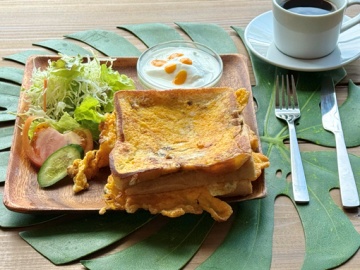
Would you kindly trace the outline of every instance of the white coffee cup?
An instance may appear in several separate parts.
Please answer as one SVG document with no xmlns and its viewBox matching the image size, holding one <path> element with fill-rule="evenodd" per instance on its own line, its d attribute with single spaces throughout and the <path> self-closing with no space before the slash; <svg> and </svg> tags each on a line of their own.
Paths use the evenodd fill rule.
<svg viewBox="0 0 360 270">
<path fill-rule="evenodd" d="M 273 0 L 274 41 L 276 46 L 282 53 L 295 58 L 311 59 L 323 57 L 331 53 L 337 46 L 338 39 L 340 33 L 352 27 L 360 22 L 360 14 L 342 24 L 346 8 L 355 4 L 360 4 L 360 1 L 352 0 L 322 0 L 332 4 L 335 8 L 335 10 L 323 15 L 306 15 L 293 12 L 283 7 L 284 3 L 290 0 Z M 298 0 L 296 2 L 302 2 Z"/>
</svg>

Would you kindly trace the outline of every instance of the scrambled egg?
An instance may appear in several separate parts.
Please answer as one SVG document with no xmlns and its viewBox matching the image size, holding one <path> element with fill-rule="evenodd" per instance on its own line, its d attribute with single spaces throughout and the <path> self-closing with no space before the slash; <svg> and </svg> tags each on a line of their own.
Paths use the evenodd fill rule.
<svg viewBox="0 0 360 270">
<path fill-rule="evenodd" d="M 78 159 L 74 161 L 72 165 L 68 167 L 68 175 L 72 177 L 74 182 L 73 191 L 77 193 L 89 187 L 88 180 L 94 177 L 98 173 L 100 168 L 109 166 L 109 155 L 115 144 L 116 138 L 115 115 L 114 113 L 110 114 L 107 114 L 105 121 L 100 124 L 100 130 L 101 130 L 99 143 L 100 143 L 99 149 L 97 150 L 88 151 L 83 159 Z"/>
<path fill-rule="evenodd" d="M 231 206 L 225 202 L 217 198 L 212 196 L 207 188 L 203 186 L 180 190 L 170 191 L 171 192 L 132 195 L 125 195 L 124 192 L 117 188 L 116 184 L 112 176 L 110 175 L 107 182 L 105 197 L 107 206 L 114 210 L 125 210 L 129 213 L 134 213 L 139 209 L 144 209 L 153 214 L 161 214 L 172 218 L 181 216 L 186 213 L 201 214 L 204 210 L 210 213 L 214 220 L 221 221 L 226 221 L 233 212 Z M 102 209 L 101 213 L 104 213 L 105 209 Z"/>
</svg>

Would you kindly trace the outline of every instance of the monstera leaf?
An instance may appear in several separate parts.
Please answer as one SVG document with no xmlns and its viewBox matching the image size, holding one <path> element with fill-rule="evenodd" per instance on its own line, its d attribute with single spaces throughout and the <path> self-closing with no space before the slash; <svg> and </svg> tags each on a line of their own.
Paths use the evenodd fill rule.
<svg viewBox="0 0 360 270">
<path fill-rule="evenodd" d="M 257 84 L 252 89 L 257 106 L 257 119 L 263 152 L 270 158 L 271 166 L 265 171 L 268 194 L 265 199 L 243 202 L 234 204 L 234 220 L 229 232 L 223 242 L 209 258 L 198 269 L 269 269 L 271 264 L 274 217 L 274 202 L 277 196 L 286 196 L 292 199 L 292 189 L 287 177 L 290 173 L 290 157 L 288 148 L 285 142 L 288 138 L 288 131 L 285 123 L 276 118 L 274 114 L 274 83 L 276 75 L 291 72 L 268 64 L 250 54 Z M 310 194 L 310 203 L 306 205 L 298 205 L 294 203 L 303 225 L 306 243 L 305 258 L 302 269 L 324 269 L 336 267 L 350 258 L 360 247 L 360 237 L 345 214 L 333 201 L 330 195 L 330 190 L 338 187 L 336 156 L 334 150 L 301 152 Z M 122 265 L 126 268 L 134 267 L 134 257 L 139 269 L 158 269 L 170 258 L 176 260 L 176 268 L 183 266 L 192 258 L 211 229 L 213 222 L 204 216 L 188 216 L 173 220 L 157 233 L 129 248 L 102 258 L 83 261 L 84 265 L 90 269 L 103 269 L 105 264 L 109 266 Z M 80 234 L 84 224 L 80 219 L 64 228 L 59 234 L 59 227 L 50 227 L 43 231 L 39 230 L 22 232 L 21 236 L 38 251 L 55 263 L 67 263 L 108 245 L 103 242 L 94 249 L 89 250 L 86 243 L 96 240 L 96 234 L 86 233 Z M 297 126 L 298 138 L 315 144 L 334 147 L 334 136 L 322 128 L 319 103 L 320 99 L 319 91 L 323 73 L 292 72 L 296 77 L 298 93 L 302 114 Z M 116 56 L 125 51 L 127 55 L 131 56 L 140 54 L 133 45 L 115 33 L 101 30 L 89 30 L 65 36 L 89 45 L 108 56 Z M 236 48 L 232 39 L 225 30 L 214 24 L 194 23 L 176 23 L 192 40 L 204 43 L 219 53 L 237 53 Z M 348 98 L 340 108 L 340 112 L 346 140 L 348 146 L 359 146 L 360 121 L 356 116 L 360 114 L 358 104 L 360 88 L 350 82 Z M 161 42 L 182 38 L 178 31 L 167 25 L 156 23 L 135 25 L 123 25 L 117 27 L 135 35 L 149 47 Z M 64 53 L 90 53 L 67 40 L 51 40 L 35 44 L 46 49 Z M 52 258 L 44 244 L 49 242 L 55 235 L 59 235 L 56 240 L 58 246 L 66 247 L 69 240 L 82 242 L 77 246 L 76 256 L 70 256 L 73 247 L 69 244 L 69 253 L 61 258 Z M 23 63 L 29 55 L 38 54 L 37 50 L 16 55 L 12 55 L 5 59 Z M 15 90 L 6 83 L 0 85 L 1 104 L 3 97 L 14 96 Z M 350 154 L 350 159 L 358 183 L 360 176 L 360 158 Z M 346 74 L 343 68 L 326 73 L 331 75 L 335 82 L 339 82 Z M 0 73 L 7 80 L 18 79 L 18 70 L 6 70 Z M 236 27 L 231 28 L 243 39 L 243 29 Z M 103 240 L 109 244 L 115 240 L 112 236 Z M 6 214 L 7 209 L 0 209 L 0 218 Z M 78 234 L 72 236 L 71 227 L 77 230 Z M 143 224 L 136 225 L 130 231 L 147 223 L 146 218 Z M 9 121 L 4 118 L 0 115 L 0 121 Z M 8 103 L 4 103 L 5 108 L 9 111 Z M 175 236 L 171 228 L 177 228 Z M 107 223 L 100 229 L 106 230 Z M 89 219 L 97 219 L 90 214 Z M 5 150 L 1 154 L 9 155 Z M 115 239 L 122 239 L 118 234 Z M 162 258 L 157 263 L 155 258 Z M 3 167 L 0 163 L 0 172 Z"/>
<path fill-rule="evenodd" d="M 274 82 L 277 74 L 292 73 L 297 77 L 297 90 L 302 114 L 297 126 L 297 133 L 299 138 L 318 144 L 326 146 L 334 146 L 335 142 L 333 135 L 322 128 L 320 106 L 320 88 L 323 76 L 330 74 L 336 83 L 346 75 L 344 69 L 339 69 L 332 71 L 313 73 L 300 72 L 296 73 L 278 68 L 268 64 L 250 54 L 255 72 L 256 82 L 253 92 L 258 106 L 257 117 L 259 125 L 263 150 L 269 157 L 272 165 L 266 171 L 266 177 L 270 193 L 267 199 L 272 196 L 286 195 L 292 199 L 292 191 L 291 184 L 286 179 L 290 171 L 289 150 L 283 143 L 288 137 L 286 124 L 275 117 L 274 112 Z M 303 269 L 314 269 L 315 264 L 318 269 L 325 269 L 337 266 L 344 262 L 345 257 L 349 257 L 357 251 L 360 245 L 359 235 L 341 209 L 335 205 L 330 196 L 330 190 L 338 187 L 338 180 L 336 156 L 334 151 L 321 152 L 321 151 L 301 153 L 310 194 L 310 205 L 295 205 L 297 209 L 304 228 L 306 245 L 306 253 Z M 358 107 L 354 106 L 352 98 L 359 94 L 359 89 L 352 84 L 349 90 L 349 98 L 340 109 L 348 145 L 353 135 L 360 131 L 357 124 L 352 125 L 358 121 L 347 115 L 356 115 L 360 112 Z M 351 155 L 351 161 L 356 179 L 360 178 L 359 163 L 359 158 Z M 360 141 L 351 141 L 351 146 L 358 146 Z M 243 37 L 243 30 L 235 28 L 240 36 Z M 281 171 L 281 177 L 278 176 Z"/>
<path fill-rule="evenodd" d="M 0 207 L 0 227 L 5 228 L 13 228 L 30 226 L 35 225 L 53 220 L 58 218 L 63 215 L 56 214 L 46 215 L 39 214 L 37 215 L 31 215 L 20 213 L 15 212 L 7 210 L 3 204 L 1 204 Z M 3 158 L 1 154 L 3 153 L 0 153 L 0 164 Z M 0 194 L 0 198 L 1 202 L 3 200 L 3 196 L 1 195 Z"/>
<path fill-rule="evenodd" d="M 139 56 L 141 52 L 137 48 L 124 38 L 120 36 L 113 32 L 102 30 L 94 30 L 90 31 L 85 31 L 71 34 L 65 36 L 72 39 L 79 40 L 95 48 L 106 55 L 111 56 Z M 116 44 L 116 46 L 113 45 Z"/>
<path fill-rule="evenodd" d="M 125 269 L 157 269 L 163 269 L 172 270 L 181 269 L 186 263 L 200 247 L 202 242 L 214 223 L 210 215 L 206 213 L 201 216 L 185 215 L 179 218 L 179 220 L 174 219 L 170 221 L 158 232 L 142 242 L 138 243 L 127 249 L 109 256 L 99 259 L 82 261 L 82 264 L 89 269 L 115 269 L 120 265 Z M 145 257 L 145 260 L 138 260 L 139 254 Z"/>
<path fill-rule="evenodd" d="M 20 86 L 16 85 L 6 82 L 1 82 L 0 80 L 0 93 L 1 97 L 0 102 L 0 121 L 3 122 L 15 119 L 15 115 L 10 113 L 16 112 L 17 108 L 18 101 L 20 89 Z"/>
<path fill-rule="evenodd" d="M 101 249 L 123 238 L 150 221 L 154 216 L 147 212 L 142 211 L 134 215 L 130 215 L 123 212 L 114 212 L 110 213 L 105 216 L 101 215 L 81 215 L 72 216 L 72 219 L 66 221 L 55 226 L 35 230 L 25 231 L 20 233 L 21 237 L 25 240 L 47 258 L 55 264 L 62 264 L 70 262 L 80 258 L 86 255 Z"/>
<path fill-rule="evenodd" d="M 183 39 L 181 35 L 171 27 L 167 25 L 159 23 L 148 23 L 146 24 L 126 25 L 118 26 L 118 28 L 126 30 L 132 33 L 138 37 L 146 46 L 151 47 L 157 44 L 173 40 L 181 40 Z"/>
<path fill-rule="evenodd" d="M 0 68 L 0 78 L 4 80 L 6 80 L 19 84 L 21 84 L 24 73 L 23 69 L 18 68 L 4 67 L 2 68 Z"/>
<path fill-rule="evenodd" d="M 51 55 L 56 53 L 54 52 L 42 50 L 28 50 L 20 53 L 18 53 L 4 57 L 5 60 L 8 60 L 20 63 L 21 64 L 26 64 L 27 59 L 31 56 L 36 55 Z"/>
</svg>

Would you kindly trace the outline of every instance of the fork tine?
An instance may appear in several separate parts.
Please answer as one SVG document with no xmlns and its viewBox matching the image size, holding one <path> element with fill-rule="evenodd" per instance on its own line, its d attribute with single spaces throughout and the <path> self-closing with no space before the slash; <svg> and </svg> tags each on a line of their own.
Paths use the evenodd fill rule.
<svg viewBox="0 0 360 270">
<path fill-rule="evenodd" d="M 286 75 L 286 88 L 287 104 L 287 109 L 293 109 L 292 98 L 292 88 L 290 86 L 289 79 L 289 75 Z"/>
<path fill-rule="evenodd" d="M 294 77 L 295 76 L 291 75 L 291 82 L 292 94 L 294 103 L 294 107 L 297 108 L 299 107 L 298 99 L 297 94 L 295 83 Z"/>
<path fill-rule="evenodd" d="M 275 89 L 275 108 L 279 108 L 280 106 L 280 98 L 279 91 L 280 93 L 279 84 L 279 77 L 278 74 L 276 78 Z"/>
<path fill-rule="evenodd" d="M 294 76 L 286 74 L 287 75 L 276 76 L 275 89 L 275 107 L 279 109 L 296 109 L 299 107 Z"/>
<path fill-rule="evenodd" d="M 288 98 L 287 90 L 287 86 L 288 84 L 285 85 L 284 75 L 281 76 L 282 82 L 281 90 L 282 94 L 282 108 L 284 108 L 288 109 L 288 102 L 286 102 L 287 96 Z"/>
</svg>

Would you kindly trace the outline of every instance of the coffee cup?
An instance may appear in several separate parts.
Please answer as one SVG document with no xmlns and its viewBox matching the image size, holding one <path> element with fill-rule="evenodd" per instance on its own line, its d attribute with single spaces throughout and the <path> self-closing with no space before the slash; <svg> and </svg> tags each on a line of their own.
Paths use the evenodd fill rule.
<svg viewBox="0 0 360 270">
<path fill-rule="evenodd" d="M 342 0 L 273 0 L 273 13 L 274 35 L 274 41 L 277 48 L 283 53 L 291 57 L 306 59 L 312 59 L 324 57 L 332 52 L 337 46 L 338 39 L 341 32 L 345 31 L 356 25 L 360 22 L 360 14 L 349 20 L 343 23 L 346 9 L 350 6 L 356 4 L 360 4 L 360 1 Z"/>
</svg>

